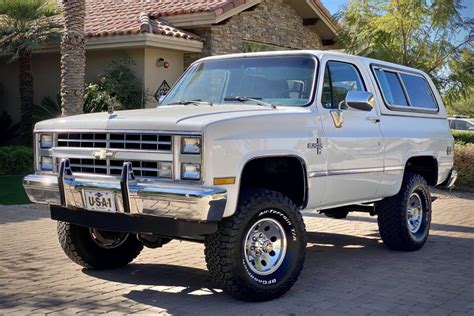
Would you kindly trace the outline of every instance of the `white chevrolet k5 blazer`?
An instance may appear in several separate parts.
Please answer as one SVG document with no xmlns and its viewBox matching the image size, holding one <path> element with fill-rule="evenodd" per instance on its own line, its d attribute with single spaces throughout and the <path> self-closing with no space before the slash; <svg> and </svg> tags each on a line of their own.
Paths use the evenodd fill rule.
<svg viewBox="0 0 474 316">
<path fill-rule="evenodd" d="M 190 67 L 156 108 L 119 112 L 99 113 L 59 118 L 38 123 L 35 128 L 35 173 L 24 178 L 24 187 L 32 202 L 50 204 L 51 218 L 58 221 L 59 240 L 65 252 L 74 262 L 91 269 L 109 269 L 126 265 L 138 256 L 143 247 L 160 247 L 173 239 L 203 242 L 208 269 L 213 280 L 231 295 L 244 300 L 261 301 L 277 298 L 289 290 L 297 280 L 305 261 L 306 235 L 301 211 L 314 208 L 332 218 L 345 218 L 350 211 L 367 212 L 377 217 L 382 240 L 391 249 L 410 251 L 421 249 L 428 237 L 431 217 L 430 186 L 452 186 L 457 178 L 453 167 L 453 141 L 441 97 L 429 77 L 421 71 L 382 61 L 323 51 L 286 51 L 211 57 L 197 61 Z"/>
</svg>

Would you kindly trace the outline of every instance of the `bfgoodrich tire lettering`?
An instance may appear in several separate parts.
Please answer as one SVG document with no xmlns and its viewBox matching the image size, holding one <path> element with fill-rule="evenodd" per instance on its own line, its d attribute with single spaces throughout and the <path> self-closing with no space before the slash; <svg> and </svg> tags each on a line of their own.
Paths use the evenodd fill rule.
<svg viewBox="0 0 474 316">
<path fill-rule="evenodd" d="M 421 175 L 410 173 L 405 174 L 401 190 L 396 196 L 386 198 L 379 203 L 378 208 L 378 219 L 379 231 L 383 241 L 390 248 L 395 250 L 412 251 L 420 249 L 425 243 L 428 237 L 431 220 L 431 198 L 430 191 L 425 179 Z M 416 208 L 415 212 L 420 223 L 415 224 L 409 220 L 412 216 L 409 216 L 410 209 Z"/>
<path fill-rule="evenodd" d="M 133 234 L 129 234 L 123 242 L 113 247 L 101 247 L 93 238 L 89 228 L 76 225 L 64 222 L 58 222 L 58 231 L 59 241 L 66 255 L 74 262 L 86 268 L 101 270 L 118 268 L 126 265 L 135 259 L 139 254 L 144 247 Z"/>
<path fill-rule="evenodd" d="M 232 217 L 224 219 L 219 225 L 218 232 L 206 238 L 206 246 L 205 251 L 207 266 L 213 280 L 227 292 L 240 299 L 250 301 L 264 301 L 276 298 L 287 292 L 297 280 L 303 266 L 306 250 L 306 233 L 302 217 L 296 206 L 289 198 L 278 192 L 267 190 L 254 190 L 244 195 L 240 200 L 237 211 Z M 254 227 L 254 224 L 263 220 L 270 222 L 276 222 L 283 230 L 286 241 L 286 252 L 283 260 L 276 270 L 268 274 L 256 272 L 250 265 L 251 263 L 246 259 L 245 244 L 250 228 Z"/>
</svg>

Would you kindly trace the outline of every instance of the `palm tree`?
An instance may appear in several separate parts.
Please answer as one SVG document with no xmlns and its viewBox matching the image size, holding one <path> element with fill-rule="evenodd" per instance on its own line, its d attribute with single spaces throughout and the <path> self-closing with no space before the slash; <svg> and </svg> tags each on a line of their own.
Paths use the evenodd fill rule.
<svg viewBox="0 0 474 316">
<path fill-rule="evenodd" d="M 58 7 L 54 1 L 46 0 L 0 0 L 0 56 L 8 56 L 10 62 L 18 61 L 19 65 L 19 85 L 21 105 L 21 120 L 20 127 L 22 144 L 29 145 L 32 141 L 32 115 L 34 91 L 33 88 L 33 78 L 31 66 L 32 51 L 46 43 L 58 40 L 61 29 L 60 25 L 54 21 L 53 17 L 59 14 Z"/>
<path fill-rule="evenodd" d="M 82 113 L 85 81 L 85 50 L 86 40 L 84 31 L 85 23 L 85 0 L 63 0 L 64 20 L 65 31 L 63 35 L 61 46 L 61 94 L 63 115 L 72 115 Z"/>
</svg>

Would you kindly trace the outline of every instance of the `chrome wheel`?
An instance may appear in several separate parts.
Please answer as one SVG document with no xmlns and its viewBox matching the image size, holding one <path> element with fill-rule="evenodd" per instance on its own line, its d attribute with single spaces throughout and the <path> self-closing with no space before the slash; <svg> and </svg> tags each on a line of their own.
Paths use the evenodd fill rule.
<svg viewBox="0 0 474 316">
<path fill-rule="evenodd" d="M 407 213 L 407 222 L 409 231 L 414 234 L 417 233 L 422 225 L 423 215 L 423 206 L 421 198 L 418 193 L 413 193 L 408 200 Z"/>
<path fill-rule="evenodd" d="M 102 248 L 109 249 L 117 248 L 123 244 L 127 239 L 129 235 L 128 233 L 124 233 L 112 232 L 105 231 L 94 228 L 90 228 L 89 230 L 91 237 L 95 244 Z"/>
<path fill-rule="evenodd" d="M 259 275 L 268 275 L 276 271 L 280 266 L 285 258 L 287 247 L 287 239 L 283 228 L 278 221 L 270 218 L 258 220 L 248 231 L 245 239 L 244 250 L 246 263 L 252 271 Z"/>
</svg>

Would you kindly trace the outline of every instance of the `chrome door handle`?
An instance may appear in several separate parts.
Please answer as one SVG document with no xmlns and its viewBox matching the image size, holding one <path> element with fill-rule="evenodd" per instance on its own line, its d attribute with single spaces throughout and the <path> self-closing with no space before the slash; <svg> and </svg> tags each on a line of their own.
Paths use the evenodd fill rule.
<svg viewBox="0 0 474 316">
<path fill-rule="evenodd" d="M 374 123 L 379 123 L 380 121 L 380 117 L 376 116 L 368 116 L 367 119 L 368 120 Z"/>
</svg>

